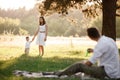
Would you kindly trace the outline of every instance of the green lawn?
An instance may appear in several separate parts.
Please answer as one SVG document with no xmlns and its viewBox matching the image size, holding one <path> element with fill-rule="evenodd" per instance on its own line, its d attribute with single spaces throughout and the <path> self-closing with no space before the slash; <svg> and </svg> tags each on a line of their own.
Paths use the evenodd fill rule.
<svg viewBox="0 0 120 80">
<path fill-rule="evenodd" d="M 13 71 L 16 70 L 23 70 L 32 72 L 49 71 L 55 71 L 63 69 L 68 66 L 74 63 L 79 61 L 88 59 L 91 55 L 90 53 L 87 58 L 86 56 L 85 58 L 86 53 L 86 49 L 90 47 L 94 47 L 95 46 L 90 46 L 89 43 L 91 44 L 95 44 L 93 43 L 92 43 L 88 40 L 82 39 L 78 39 L 81 41 L 78 43 L 85 43 L 85 45 L 79 44 L 74 43 L 74 44 L 71 43 L 71 39 L 69 40 L 65 38 L 70 44 L 61 44 L 57 45 L 58 44 L 51 45 L 53 44 L 47 45 L 45 47 L 45 53 L 43 57 L 38 56 L 38 46 L 32 45 L 30 50 L 30 54 L 28 55 L 24 55 L 24 41 L 23 37 L 18 36 L 18 37 L 13 36 L 13 41 L 8 41 L 10 40 L 4 41 L 0 41 L 0 80 L 60 80 L 62 79 L 48 78 L 32 78 L 20 77 L 13 75 Z M 51 38 L 48 40 L 55 41 L 63 41 L 65 40 L 60 38 L 56 39 Z M 63 80 L 78 80 L 80 79 L 70 77 L 72 78 L 67 78 Z M 117 42 L 119 47 L 120 47 L 119 42 Z M 4 38 L 8 39 L 10 38 L 6 37 Z M 83 42 L 86 41 L 87 41 L 87 43 Z M 77 39 L 76 40 L 77 42 Z M 120 49 L 119 50 L 120 52 Z"/>
<path fill-rule="evenodd" d="M 14 47 L 16 46 L 10 47 L 0 47 L 0 80 L 60 80 L 62 79 L 57 79 L 51 78 L 53 79 L 47 78 L 32 78 L 18 77 L 14 75 L 13 76 L 13 71 L 16 70 L 24 70 L 33 72 L 48 71 L 56 71 L 64 68 L 74 63 L 88 58 L 89 57 L 85 57 L 86 48 L 88 47 L 76 46 L 72 47 L 64 45 L 47 45 L 49 46 L 45 46 L 45 55 L 42 57 L 38 56 L 38 47 L 36 46 L 31 47 L 31 50 L 29 55 L 24 55 L 24 48 L 22 46 Z M 67 78 L 63 80 L 78 80 L 80 79 L 74 78 Z"/>
</svg>

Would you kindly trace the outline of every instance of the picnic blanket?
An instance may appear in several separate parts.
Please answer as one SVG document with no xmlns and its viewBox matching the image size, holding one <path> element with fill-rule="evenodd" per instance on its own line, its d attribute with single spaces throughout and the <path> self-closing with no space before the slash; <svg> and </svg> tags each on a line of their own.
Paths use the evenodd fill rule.
<svg viewBox="0 0 120 80">
<path fill-rule="evenodd" d="M 91 76 L 85 75 L 85 74 L 80 72 L 75 74 L 71 76 L 65 75 L 60 76 L 60 77 L 54 74 L 54 72 L 31 72 L 18 70 L 14 70 L 16 71 L 13 71 L 13 74 L 17 76 L 21 76 L 29 78 L 44 78 L 42 77 L 47 78 L 63 78 L 76 77 L 82 79 L 93 79 L 91 80 L 95 79 L 90 77 Z"/>
</svg>

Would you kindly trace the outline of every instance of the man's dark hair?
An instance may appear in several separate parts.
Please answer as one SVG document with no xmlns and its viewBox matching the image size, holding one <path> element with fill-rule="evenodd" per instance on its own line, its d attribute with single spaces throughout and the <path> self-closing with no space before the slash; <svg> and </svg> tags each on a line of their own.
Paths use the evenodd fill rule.
<svg viewBox="0 0 120 80">
<path fill-rule="evenodd" d="M 100 35 L 97 29 L 93 27 L 89 28 L 87 30 L 87 35 L 91 38 L 99 38 L 100 36 Z"/>
</svg>

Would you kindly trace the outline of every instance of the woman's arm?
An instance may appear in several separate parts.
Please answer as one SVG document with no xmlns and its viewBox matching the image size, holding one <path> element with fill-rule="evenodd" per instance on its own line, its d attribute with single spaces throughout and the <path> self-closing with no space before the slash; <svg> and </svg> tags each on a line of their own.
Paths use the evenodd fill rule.
<svg viewBox="0 0 120 80">
<path fill-rule="evenodd" d="M 39 31 L 39 28 L 38 28 L 35 33 L 32 39 L 32 42 L 34 40 Z"/>
<path fill-rule="evenodd" d="M 47 39 L 48 30 L 48 26 L 46 24 L 45 27 L 46 25 L 45 37 L 44 41 L 48 40 Z"/>
</svg>

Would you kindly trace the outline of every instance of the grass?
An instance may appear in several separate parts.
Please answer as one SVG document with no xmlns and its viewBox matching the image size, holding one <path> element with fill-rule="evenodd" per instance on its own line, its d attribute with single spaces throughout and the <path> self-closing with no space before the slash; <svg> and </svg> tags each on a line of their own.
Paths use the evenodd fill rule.
<svg viewBox="0 0 120 80">
<path fill-rule="evenodd" d="M 24 42 L 26 40 L 22 39 L 25 37 L 21 36 L 23 37 L 18 36 L 18 37 L 13 36 L 13 41 L 11 41 L 10 42 L 9 37 L 5 37 L 5 40 L 8 39 L 7 41 L 0 41 L 0 80 L 63 80 L 63 79 L 47 78 L 25 78 L 27 77 L 17 76 L 13 75 L 13 71 L 16 70 L 23 70 L 32 72 L 49 71 L 55 71 L 63 69 L 72 64 L 79 61 L 88 59 L 91 55 L 90 53 L 87 58 L 86 56 L 85 58 L 86 53 L 86 49 L 90 47 L 93 47 L 94 43 L 90 41 L 83 38 L 84 39 L 75 39 L 72 44 L 71 42 L 71 39 L 67 38 L 66 40 L 66 38 L 62 40 L 61 38 L 56 39 L 52 38 L 51 38 L 47 41 L 60 42 L 58 41 L 65 42 L 65 44 L 58 44 L 60 45 L 54 44 L 55 45 L 50 44 L 45 46 L 45 53 L 43 57 L 39 57 L 38 51 L 38 47 L 33 45 L 32 47 L 31 45 L 30 54 L 28 55 L 24 55 L 24 46 L 23 48 Z M 71 78 L 73 77 L 69 78 L 64 79 L 64 80 L 80 80 L 77 78 Z M 93 45 L 86 46 L 89 44 L 89 43 Z M 74 42 L 74 41 L 80 41 L 75 43 Z M 120 47 L 119 43 L 118 41 L 118 44 Z M 86 43 L 85 44 L 85 45 L 82 44 Z M 3 39 L 2 37 L 1 39 Z M 119 50 L 120 52 L 120 49 Z"/>
<path fill-rule="evenodd" d="M 68 66 L 74 63 L 88 58 L 89 57 L 85 57 L 85 53 L 86 47 L 82 47 L 78 46 L 74 47 L 70 47 L 69 45 L 47 45 L 49 46 L 45 46 L 45 53 L 43 57 L 39 57 L 38 51 L 38 47 L 35 46 L 31 47 L 31 50 L 29 55 L 24 55 L 24 48 L 21 46 L 3 47 L 5 46 L 0 47 L 0 80 L 60 80 L 62 79 L 58 79 L 52 78 L 53 79 L 47 78 L 28 78 L 20 76 L 20 77 L 13 75 L 13 71 L 16 70 L 24 70 L 32 72 L 49 71 L 56 71 L 62 69 L 63 69 Z M 63 80 L 80 80 L 77 78 L 67 78 Z"/>
</svg>

